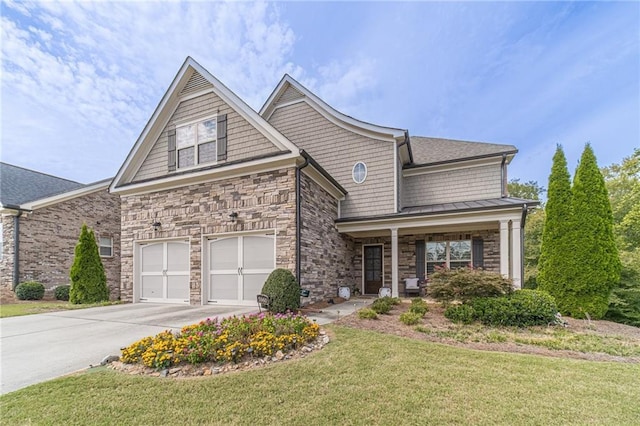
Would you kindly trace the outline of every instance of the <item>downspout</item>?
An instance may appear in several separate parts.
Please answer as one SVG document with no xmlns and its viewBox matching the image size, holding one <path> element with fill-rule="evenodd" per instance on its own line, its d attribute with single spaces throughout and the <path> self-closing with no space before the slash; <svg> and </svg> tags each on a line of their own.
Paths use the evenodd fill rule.
<svg viewBox="0 0 640 426">
<path fill-rule="evenodd" d="M 506 176 L 505 166 L 506 160 L 506 154 L 502 154 L 501 171 L 501 197 L 503 198 L 507 197 L 506 184 L 505 180 Z"/>
<path fill-rule="evenodd" d="M 523 206 L 521 221 L 520 246 L 521 244 L 521 262 L 520 266 L 521 270 L 521 288 L 525 287 L 524 286 L 525 278 L 524 272 L 525 273 L 524 261 L 525 261 L 524 241 L 525 235 L 525 227 L 526 219 L 528 212 L 528 207 L 526 203 Z"/>
<path fill-rule="evenodd" d="M 301 227 L 302 223 L 301 212 L 301 170 L 309 165 L 309 158 L 302 149 L 300 153 L 305 160 L 302 164 L 296 167 L 296 279 L 299 285 L 301 284 Z"/>
<path fill-rule="evenodd" d="M 18 210 L 17 214 L 14 217 L 14 256 L 13 263 L 14 261 L 12 290 L 16 291 L 15 289 L 19 283 L 19 229 L 20 221 L 19 219 L 22 214 L 23 210 Z"/>
</svg>

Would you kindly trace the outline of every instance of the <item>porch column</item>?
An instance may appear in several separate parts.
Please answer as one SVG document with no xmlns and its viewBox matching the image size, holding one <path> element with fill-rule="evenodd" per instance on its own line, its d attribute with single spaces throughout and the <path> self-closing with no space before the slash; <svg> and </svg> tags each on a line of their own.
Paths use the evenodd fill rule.
<svg viewBox="0 0 640 426">
<path fill-rule="evenodd" d="M 522 264 L 521 241 L 521 221 L 515 218 L 512 222 L 511 254 L 511 270 L 513 283 L 513 287 L 517 289 L 522 288 L 521 266 Z"/>
<path fill-rule="evenodd" d="M 509 220 L 500 220 L 500 272 L 503 277 L 508 278 L 509 276 Z"/>
<path fill-rule="evenodd" d="M 391 258 L 392 280 L 392 297 L 399 297 L 398 283 L 399 279 L 398 264 L 398 228 L 391 228 Z"/>
</svg>

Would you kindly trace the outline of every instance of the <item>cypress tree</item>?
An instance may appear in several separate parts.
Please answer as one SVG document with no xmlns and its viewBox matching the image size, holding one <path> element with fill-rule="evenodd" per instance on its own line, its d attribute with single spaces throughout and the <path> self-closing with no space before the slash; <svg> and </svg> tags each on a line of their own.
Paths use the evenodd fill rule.
<svg viewBox="0 0 640 426">
<path fill-rule="evenodd" d="M 591 146 L 586 144 L 574 177 L 572 207 L 573 212 L 572 231 L 573 249 L 570 255 L 572 276 L 563 307 L 570 316 L 582 318 L 587 315 L 595 319 L 602 318 L 607 310 L 610 293 L 620 280 L 621 265 L 613 232 L 613 215 L 604 179 L 597 165 L 597 161 Z"/>
<path fill-rule="evenodd" d="M 88 230 L 87 226 L 83 224 L 75 252 L 74 260 L 70 272 L 71 286 L 69 294 L 69 301 L 74 304 L 93 303 L 108 300 L 109 295 L 104 268 L 99 255 L 99 251 L 93 230 Z"/>
<path fill-rule="evenodd" d="M 545 219 L 543 227 L 537 281 L 539 289 L 544 290 L 551 294 L 556 300 L 559 310 L 564 314 L 569 313 L 565 308 L 566 291 L 572 279 L 572 271 L 567 262 L 572 250 L 571 235 L 570 231 L 572 215 L 572 195 L 570 177 L 565 156 L 562 147 L 558 145 L 553 158 L 553 162 L 548 184 L 548 197 L 545 207 Z"/>
</svg>

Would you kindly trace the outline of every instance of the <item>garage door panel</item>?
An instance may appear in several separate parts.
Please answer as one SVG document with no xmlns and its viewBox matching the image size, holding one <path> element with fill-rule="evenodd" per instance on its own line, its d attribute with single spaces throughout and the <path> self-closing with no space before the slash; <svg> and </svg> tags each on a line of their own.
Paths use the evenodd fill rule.
<svg viewBox="0 0 640 426">
<path fill-rule="evenodd" d="M 237 300 L 238 296 L 238 274 L 216 274 L 211 276 L 210 299 L 215 300 Z"/>
<path fill-rule="evenodd" d="M 215 240 L 210 243 L 210 270 L 236 270 L 238 267 L 238 238 L 227 238 L 225 239 Z"/>
<path fill-rule="evenodd" d="M 141 289 L 141 297 L 144 298 L 154 299 L 163 297 L 163 276 L 142 276 Z"/>
<path fill-rule="evenodd" d="M 167 244 L 168 257 L 167 258 L 167 269 L 170 271 L 189 271 L 189 245 L 185 243 L 174 243 L 172 242 Z"/>
<path fill-rule="evenodd" d="M 248 301 L 255 301 L 257 294 L 261 293 L 264 283 L 269 275 L 267 272 L 263 274 L 244 274 L 243 300 Z"/>
<path fill-rule="evenodd" d="M 273 238 L 265 237 L 248 236 L 243 238 L 243 249 L 244 269 L 272 269 L 274 265 L 274 243 Z"/>
<path fill-rule="evenodd" d="M 172 299 L 179 299 L 188 300 L 190 295 L 189 294 L 189 276 L 167 276 L 167 298 Z"/>
<path fill-rule="evenodd" d="M 161 243 L 159 244 L 154 244 L 142 247 L 141 252 L 142 256 L 142 272 L 161 272 L 163 269 L 163 244 Z"/>
</svg>

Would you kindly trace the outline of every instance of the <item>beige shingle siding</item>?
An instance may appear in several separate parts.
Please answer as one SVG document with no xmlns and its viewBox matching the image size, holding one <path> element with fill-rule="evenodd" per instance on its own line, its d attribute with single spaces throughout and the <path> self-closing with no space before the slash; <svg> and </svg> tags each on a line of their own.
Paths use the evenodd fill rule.
<svg viewBox="0 0 640 426">
<path fill-rule="evenodd" d="M 349 192 L 341 205 L 341 217 L 354 217 L 392 213 L 396 211 L 394 197 L 394 168 L 393 155 L 394 143 L 371 139 L 346 130 L 330 122 L 306 103 L 303 102 L 277 109 L 270 118 L 270 123 L 296 145 L 307 152 L 334 178 Z M 352 178 L 352 168 L 357 161 L 364 161 L 367 167 L 367 177 L 364 183 L 356 184 Z"/>
<path fill-rule="evenodd" d="M 304 95 L 297 90 L 291 86 L 289 86 L 281 96 L 277 99 L 275 103 L 276 105 L 288 102 L 297 99 L 302 98 Z"/>
<path fill-rule="evenodd" d="M 403 206 L 407 207 L 461 201 L 466 201 L 497 198 L 501 198 L 501 173 L 499 164 L 492 164 L 483 166 L 431 173 L 413 176 L 404 177 L 403 200 Z"/>
<path fill-rule="evenodd" d="M 227 114 L 227 137 L 228 143 L 227 162 L 235 161 L 280 151 L 279 149 L 269 141 L 249 123 L 214 93 L 210 93 L 185 101 L 181 102 L 132 181 L 162 177 L 168 175 L 167 152 L 167 132 L 175 127 L 175 123 L 212 114 Z"/>
<path fill-rule="evenodd" d="M 185 86 L 180 93 L 181 97 L 182 96 L 200 91 L 211 88 L 214 86 L 200 74 L 194 71 L 192 75 L 187 82 Z"/>
</svg>

